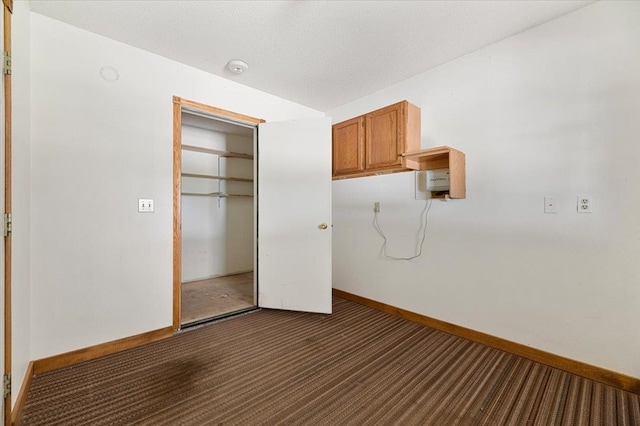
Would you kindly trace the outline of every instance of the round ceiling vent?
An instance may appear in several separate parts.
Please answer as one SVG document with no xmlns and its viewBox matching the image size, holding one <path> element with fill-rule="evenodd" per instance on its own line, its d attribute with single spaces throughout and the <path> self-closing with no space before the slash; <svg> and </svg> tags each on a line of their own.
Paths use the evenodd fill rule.
<svg viewBox="0 0 640 426">
<path fill-rule="evenodd" d="M 109 66 L 104 66 L 100 68 L 99 73 L 100 75 L 105 81 L 113 83 L 119 80 L 120 76 L 120 75 L 117 69 L 113 67 Z"/>
</svg>

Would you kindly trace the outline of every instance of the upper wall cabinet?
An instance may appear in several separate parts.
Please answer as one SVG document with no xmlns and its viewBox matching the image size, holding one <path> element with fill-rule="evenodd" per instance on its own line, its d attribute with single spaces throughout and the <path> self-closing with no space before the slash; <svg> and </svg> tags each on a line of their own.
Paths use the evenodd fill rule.
<svg viewBox="0 0 640 426">
<path fill-rule="evenodd" d="M 332 126 L 333 162 L 333 176 L 361 173 L 365 170 L 365 145 L 364 141 L 365 129 L 364 115 L 352 119 Z"/>
<path fill-rule="evenodd" d="M 405 100 L 358 117 L 333 125 L 333 179 L 340 179 L 403 171 L 407 170 L 402 154 L 408 151 L 417 151 L 420 147 L 420 134 L 421 130 L 420 115 L 420 109 Z"/>
</svg>

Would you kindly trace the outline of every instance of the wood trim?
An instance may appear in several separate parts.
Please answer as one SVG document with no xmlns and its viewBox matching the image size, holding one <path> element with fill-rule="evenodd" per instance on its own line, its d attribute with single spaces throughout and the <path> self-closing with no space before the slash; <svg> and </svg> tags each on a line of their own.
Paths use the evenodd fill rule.
<svg viewBox="0 0 640 426">
<path fill-rule="evenodd" d="M 173 186 L 174 189 L 173 200 L 173 317 L 172 322 L 173 330 L 179 330 L 181 325 L 181 233 L 181 162 L 182 144 L 181 140 L 182 130 L 182 108 L 185 107 L 205 112 L 222 118 L 226 118 L 255 125 L 266 122 L 265 120 L 244 115 L 186 99 L 177 96 L 173 96 Z"/>
<path fill-rule="evenodd" d="M 182 107 L 191 108 L 206 112 L 212 114 L 254 124 L 264 123 L 265 120 L 237 113 L 222 109 L 197 102 L 174 96 L 172 101 L 176 104 L 178 104 Z"/>
<path fill-rule="evenodd" d="M 174 97 L 173 116 L 173 186 L 174 190 L 173 197 L 173 315 L 172 322 L 173 330 L 180 330 L 181 306 L 181 157 L 182 153 L 181 144 L 181 105 L 178 98 Z"/>
<path fill-rule="evenodd" d="M 450 171 L 453 170 L 450 174 L 450 190 L 449 194 L 451 198 L 458 199 L 462 199 L 466 198 L 466 165 L 465 154 L 460 151 L 451 148 L 449 155 L 449 167 Z"/>
<path fill-rule="evenodd" d="M 407 172 L 413 172 L 414 170 L 399 166 L 397 166 L 387 169 L 378 169 L 357 173 L 353 173 L 342 175 L 336 175 L 332 177 L 332 180 L 343 180 L 355 178 L 374 176 L 394 173 Z"/>
<path fill-rule="evenodd" d="M 334 288 L 332 292 L 334 296 L 343 298 L 398 317 L 476 342 L 526 358 L 536 362 L 609 385 L 632 393 L 640 395 L 640 379 L 636 378 L 554 354 L 531 347 L 457 325 L 422 315 Z"/>
<path fill-rule="evenodd" d="M 30 387 L 32 376 L 33 378 L 34 364 L 32 360 L 28 365 L 20 390 L 17 397 L 16 402 L 11 412 L 11 417 L 12 425 L 19 426 L 21 422 L 22 416 L 23 407 L 26 402 L 28 391 Z"/>
<path fill-rule="evenodd" d="M 40 374 L 104 356 L 140 346 L 173 336 L 174 329 L 171 327 L 164 328 L 140 334 L 116 340 L 72 351 L 33 361 L 33 374 L 37 375 Z"/>
<path fill-rule="evenodd" d="M 3 374 L 11 374 L 12 366 L 12 253 L 12 237 L 10 235 L 4 238 L 4 345 L 4 357 Z M 7 74 L 3 76 L 4 94 L 4 118 L 5 122 L 4 143 L 5 156 L 4 167 L 4 209 L 3 213 L 12 213 L 12 78 L 11 74 Z M 3 11 L 3 50 L 11 54 L 12 50 L 11 29 L 11 15 L 13 5 L 12 1 L 3 1 L 4 6 Z M 11 425 L 12 395 L 10 394 L 3 400 L 4 410 L 4 425 Z"/>
</svg>

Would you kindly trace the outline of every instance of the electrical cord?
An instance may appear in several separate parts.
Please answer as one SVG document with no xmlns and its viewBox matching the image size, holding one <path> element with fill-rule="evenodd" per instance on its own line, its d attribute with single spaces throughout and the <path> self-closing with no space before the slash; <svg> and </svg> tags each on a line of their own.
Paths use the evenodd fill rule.
<svg viewBox="0 0 640 426">
<path fill-rule="evenodd" d="M 378 223 L 378 212 L 374 210 L 374 215 L 373 224 L 374 228 L 383 240 L 381 251 L 384 257 L 394 260 L 411 260 L 420 257 L 422 253 L 423 247 L 424 242 L 426 237 L 426 232 L 428 221 L 428 213 L 431 207 L 432 200 L 428 199 L 420 215 L 420 226 L 418 230 L 418 236 L 422 229 L 422 237 L 419 246 L 417 254 L 411 257 L 397 257 L 391 256 L 387 254 L 386 249 L 387 239 Z"/>
</svg>

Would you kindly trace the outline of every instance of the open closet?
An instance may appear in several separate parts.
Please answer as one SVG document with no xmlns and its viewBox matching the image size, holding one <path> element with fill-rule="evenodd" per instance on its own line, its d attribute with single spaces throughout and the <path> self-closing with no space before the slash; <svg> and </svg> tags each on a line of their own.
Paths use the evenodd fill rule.
<svg viewBox="0 0 640 426">
<path fill-rule="evenodd" d="M 188 100 L 175 96 L 173 102 L 173 324 L 175 330 L 231 314 L 259 307 L 263 308 L 327 313 L 331 312 L 331 123 L 330 117 L 322 117 L 270 122 Z"/>
<path fill-rule="evenodd" d="M 255 191 L 255 125 L 244 125 L 234 121 L 197 111 L 183 108 L 181 112 L 181 171 L 180 175 L 181 199 L 181 245 L 182 249 L 181 266 L 181 326 L 195 324 L 214 318 L 255 308 L 257 304 L 255 273 Z"/>
</svg>

